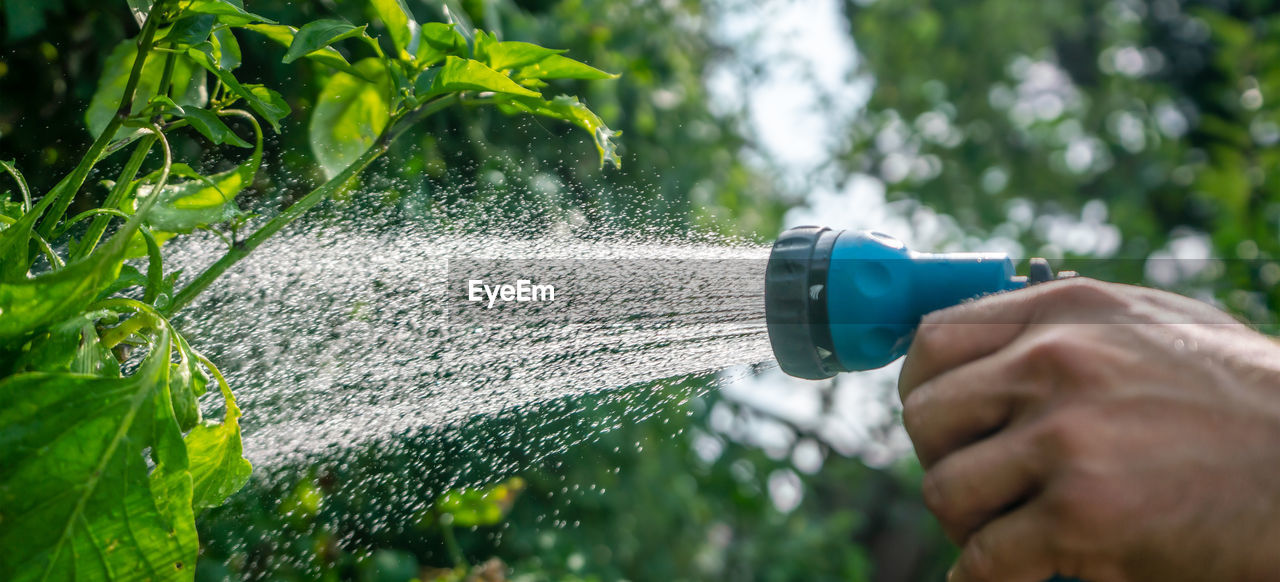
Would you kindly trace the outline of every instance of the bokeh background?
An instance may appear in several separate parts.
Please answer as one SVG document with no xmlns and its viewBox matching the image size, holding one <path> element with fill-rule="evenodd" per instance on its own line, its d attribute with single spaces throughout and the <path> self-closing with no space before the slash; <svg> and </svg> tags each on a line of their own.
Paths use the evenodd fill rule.
<svg viewBox="0 0 1280 582">
<path fill-rule="evenodd" d="M 455 111 L 432 119 L 365 174 L 354 193 L 321 209 L 333 217 L 392 214 L 405 222 L 484 207 L 470 222 L 504 224 L 514 215 L 533 234 L 569 218 L 610 229 L 651 228 L 767 241 L 784 227 L 804 223 L 882 230 L 935 250 L 1003 250 L 1020 257 L 1045 256 L 1097 278 L 1167 287 L 1212 301 L 1263 328 L 1274 323 L 1280 277 L 1280 10 L 1267 0 L 968 0 L 470 0 L 462 3 L 476 24 L 512 39 L 569 49 L 571 56 L 624 76 L 620 80 L 569 86 L 617 130 L 624 169 L 600 171 L 592 144 L 568 127 L 481 110 Z M 575 398 L 496 418 L 476 419 L 453 434 L 413 438 L 393 454 L 371 450 L 354 460 L 274 472 L 200 520 L 203 551 L 197 579 L 461 579 L 464 563 L 478 580 L 940 580 L 954 553 L 918 500 L 919 469 L 895 420 L 894 369 L 821 383 L 792 382 L 767 366 Z M 93 0 L 0 0 L 0 159 L 15 159 L 38 192 L 69 171 L 88 142 L 82 120 L 106 53 L 137 31 L 124 3 Z M 272 142 L 247 206 L 268 214 L 322 181 L 306 140 L 305 123 L 325 71 L 306 64 L 282 65 L 282 49 L 243 35 L 244 77 L 281 90 L 296 111 Z M 250 0 L 249 9 L 289 24 L 330 16 L 379 24 L 361 0 Z M 381 487 L 360 475 L 395 473 L 398 457 L 417 450 L 458 462 Z M 174 152 L 208 170 L 230 163 L 195 139 L 178 138 Z M 504 462 L 470 465 L 467 450 L 491 436 Z M 437 1 L 407 0 L 419 20 L 442 19 Z M 388 502 L 415 509 L 413 521 L 379 518 Z M 360 496 L 342 483 L 361 479 Z"/>
</svg>

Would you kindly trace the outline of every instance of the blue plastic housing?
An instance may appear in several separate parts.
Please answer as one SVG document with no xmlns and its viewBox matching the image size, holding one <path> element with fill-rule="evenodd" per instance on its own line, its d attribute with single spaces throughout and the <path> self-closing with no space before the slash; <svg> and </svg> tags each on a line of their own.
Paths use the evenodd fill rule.
<svg viewBox="0 0 1280 582">
<path fill-rule="evenodd" d="M 995 253 L 960 253 L 932 254 L 909 251 L 903 243 L 887 235 L 873 232 L 845 231 L 839 235 L 832 251 L 826 292 L 828 317 L 835 356 L 843 368 L 852 371 L 883 367 L 906 353 L 916 327 L 925 314 L 988 294 L 1024 288 L 1027 284 L 1025 278 L 1015 276 L 1014 263 L 1006 255 Z"/>
</svg>

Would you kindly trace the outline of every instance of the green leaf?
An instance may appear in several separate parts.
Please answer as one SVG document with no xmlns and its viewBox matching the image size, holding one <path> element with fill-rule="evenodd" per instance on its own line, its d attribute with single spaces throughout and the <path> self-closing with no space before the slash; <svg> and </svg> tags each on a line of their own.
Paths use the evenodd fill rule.
<svg viewBox="0 0 1280 582">
<path fill-rule="evenodd" d="M 465 56 L 468 49 L 467 41 L 456 29 L 455 25 L 435 22 L 422 24 L 420 32 L 421 40 L 416 56 L 418 66 L 425 67 L 433 65 L 443 60 L 448 56 Z"/>
<path fill-rule="evenodd" d="M 420 28 L 409 9 L 403 0 L 371 0 L 371 5 L 388 30 L 397 51 L 397 57 L 406 60 L 412 59 L 418 50 Z"/>
<path fill-rule="evenodd" d="M 140 29 L 144 25 L 145 21 L 151 10 L 153 4 L 153 0 L 127 0 L 130 11 Z"/>
<path fill-rule="evenodd" d="M 175 334 L 173 338 L 173 347 L 179 354 L 179 362 L 170 364 L 170 388 L 173 410 L 180 429 L 185 431 L 197 426 L 202 419 L 197 398 L 205 392 L 209 379 L 199 364 L 198 356 L 181 335 Z"/>
<path fill-rule="evenodd" d="M 191 15 L 181 18 L 169 27 L 157 32 L 155 42 L 166 41 L 174 46 L 188 46 L 205 41 L 212 31 L 217 18 L 212 15 Z"/>
<path fill-rule="evenodd" d="M 293 40 L 298 30 L 291 26 L 275 24 L 253 24 L 242 27 L 261 34 L 270 40 L 287 48 L 292 45 Z M 354 75 L 359 75 L 342 54 L 332 47 L 325 47 L 317 51 L 307 54 L 306 58 L 339 71 Z"/>
<path fill-rule="evenodd" d="M 0 479 L 0 515 L 4 516 L 4 527 L 0 529 L 0 579 L 17 580 L 190 579 L 198 550 L 192 503 L 192 483 L 185 446 L 168 400 L 168 333 L 163 331 L 138 372 L 127 378 L 100 378 L 78 374 L 33 372 L 14 375 L 0 381 L 0 466 L 6 467 Z M 149 446 L 156 467 L 149 473 L 144 452 Z"/>
<path fill-rule="evenodd" d="M 81 311 L 108 285 L 118 277 L 123 260 L 124 240 L 101 248 L 93 254 L 56 271 L 33 278 L 26 278 L 0 284 L 0 345 L 10 345 L 50 324 L 64 320 Z M 6 235 L 15 229 L 10 228 L 2 234 Z M 131 228 L 124 236 L 132 235 Z"/>
<path fill-rule="evenodd" d="M 501 110 L 509 114 L 526 113 L 558 119 L 571 123 L 589 132 L 592 136 L 600 156 L 601 168 L 607 162 L 616 168 L 621 166 L 612 138 L 620 134 L 608 128 L 598 116 L 574 97 L 563 95 L 549 101 L 519 97 L 503 97 L 498 105 Z"/>
<path fill-rule="evenodd" d="M 435 78 L 431 93 L 433 95 L 457 91 L 490 91 L 526 97 L 541 98 L 540 94 L 521 86 L 506 76 L 478 61 L 450 56 L 446 58 L 444 66 Z"/>
<path fill-rule="evenodd" d="M 35 222 L 52 203 L 56 197 L 51 193 L 41 198 L 33 209 L 25 213 L 17 221 L 0 232 L 0 285 L 6 281 L 26 281 L 30 262 L 28 252 Z M 0 302 L 0 328 L 4 325 L 4 305 Z M 59 188 L 65 184 L 65 177 L 63 182 L 59 182 L 52 192 L 57 192 Z"/>
<path fill-rule="evenodd" d="M 225 143 L 240 147 L 248 148 L 253 146 L 238 136 L 214 113 L 205 109 L 191 107 L 184 110 L 182 117 L 189 121 L 190 125 L 214 144 L 221 144 Z"/>
<path fill-rule="evenodd" d="M 541 61 L 521 68 L 512 75 L 516 79 L 569 79 L 600 80 L 615 79 L 620 75 L 605 72 L 575 60 L 559 55 L 552 55 Z"/>
<path fill-rule="evenodd" d="M 242 7 L 226 0 L 191 0 L 185 3 L 180 3 L 185 12 L 214 15 L 220 22 L 232 26 L 241 26 L 253 23 L 262 23 L 275 24 L 273 20 L 245 11 Z"/>
<path fill-rule="evenodd" d="M 253 467 L 243 456 L 243 448 L 238 420 L 241 413 L 229 388 L 220 375 L 216 374 L 226 405 L 226 413 L 222 422 L 206 421 L 190 431 L 185 439 L 187 445 L 194 486 L 193 504 L 196 510 L 217 506 L 247 483 Z"/>
<path fill-rule="evenodd" d="M 189 181 L 167 184 L 159 194 L 159 198 L 145 216 L 145 223 L 158 231 L 187 233 L 197 228 L 220 223 L 235 217 L 240 212 L 233 199 L 252 183 L 261 163 L 262 151 L 261 133 L 256 136 L 255 149 L 249 160 L 233 169 L 206 177 L 200 176 L 184 165 L 174 164 L 174 172 L 185 174 L 197 178 Z M 139 188 L 139 204 L 145 204 L 145 198 L 153 194 L 144 186 Z"/>
<path fill-rule="evenodd" d="M 24 206 L 30 203 L 31 199 L 31 195 L 29 187 L 23 174 L 16 167 L 13 160 L 6 161 L 0 159 L 0 168 L 7 172 L 11 176 L 18 186 L 20 192 L 24 201 Z"/>
<path fill-rule="evenodd" d="M 541 62 L 552 56 L 560 54 L 567 51 L 545 48 L 531 43 L 511 41 L 499 42 L 494 35 L 482 31 L 478 33 L 476 47 L 476 58 L 486 63 L 490 68 L 500 71 L 522 67 Z"/>
<path fill-rule="evenodd" d="M 349 38 L 362 36 L 366 30 L 365 26 L 357 27 L 345 22 L 329 19 L 324 19 L 311 22 L 305 25 L 295 34 L 286 54 L 283 59 L 283 63 L 290 63 L 339 41 Z"/>
<path fill-rule="evenodd" d="M 136 47 L 133 41 L 122 41 L 107 58 L 94 95 L 85 116 L 86 124 L 91 134 L 96 137 L 103 131 L 119 108 L 130 71 L 136 56 Z M 187 56 L 178 55 L 175 59 L 170 95 L 174 102 L 184 107 L 190 105 L 200 107 L 205 105 L 208 97 L 204 75 Z M 143 67 L 136 90 L 131 113 L 139 113 L 156 94 L 163 71 L 165 58 L 159 52 L 149 56 Z M 132 129 L 122 128 L 114 138 L 118 139 L 128 134 Z"/>
<path fill-rule="evenodd" d="M 384 63 L 378 58 L 367 58 L 354 65 L 362 73 L 359 77 L 340 72 L 333 75 L 324 86 L 314 107 L 309 127 L 311 148 L 327 178 L 332 178 L 342 171 L 370 147 L 389 123 L 392 105 L 389 101 L 391 82 Z M 375 84 L 364 79 L 375 79 Z"/>
<path fill-rule="evenodd" d="M 231 28 L 218 28 L 213 31 L 210 41 L 214 49 L 213 53 L 220 69 L 232 71 L 240 66 L 242 61 L 242 53 L 238 42 Z"/>
<path fill-rule="evenodd" d="M 276 132 L 280 132 L 279 121 L 289 114 L 291 110 L 280 94 L 261 85 L 241 84 L 230 71 L 220 68 L 214 55 L 212 44 L 206 42 L 191 48 L 186 52 L 196 63 L 215 75 L 230 92 L 245 100 L 248 105 L 257 113 L 268 121 Z"/>
</svg>

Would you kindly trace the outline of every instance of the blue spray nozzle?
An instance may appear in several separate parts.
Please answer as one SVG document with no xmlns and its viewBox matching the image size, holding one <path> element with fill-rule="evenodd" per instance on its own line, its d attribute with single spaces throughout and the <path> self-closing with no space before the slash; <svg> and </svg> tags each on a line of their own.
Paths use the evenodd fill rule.
<svg viewBox="0 0 1280 582">
<path fill-rule="evenodd" d="M 1024 288 L 1030 283 L 1053 278 L 1052 271 L 1043 259 L 1033 259 L 1029 278 L 1017 276 L 1012 259 L 1000 253 L 954 253 L 934 254 L 913 252 L 895 238 L 877 232 L 837 231 L 823 227 L 798 227 L 784 232 L 773 247 L 766 273 L 766 318 L 773 351 L 784 372 L 801 378 L 824 379 L 841 372 L 880 368 L 906 353 L 915 327 L 927 313 L 985 295 Z"/>
</svg>

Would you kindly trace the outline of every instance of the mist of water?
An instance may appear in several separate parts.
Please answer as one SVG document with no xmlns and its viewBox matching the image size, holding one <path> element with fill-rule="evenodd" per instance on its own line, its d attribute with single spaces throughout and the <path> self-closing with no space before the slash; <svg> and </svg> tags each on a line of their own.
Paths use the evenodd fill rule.
<svg viewBox="0 0 1280 582">
<path fill-rule="evenodd" d="M 270 241 L 220 279 L 215 288 L 186 310 L 183 327 L 195 346 L 219 364 L 236 390 L 242 407 L 246 455 L 260 467 L 332 457 L 336 450 L 390 443 L 399 437 L 447 428 L 477 416 L 524 410 L 553 400 L 668 378 L 711 373 L 732 366 L 765 362 L 772 358 L 763 318 L 763 283 L 768 247 L 729 241 L 683 243 L 652 237 L 589 240 L 569 234 L 512 237 L 454 234 L 440 230 L 397 228 L 388 233 L 341 228 L 289 233 Z M 493 286 L 523 280 L 554 286 L 554 299 L 539 301 L 470 301 L 468 285 L 476 280 Z M 175 248 L 175 265 L 192 274 L 222 253 L 213 240 Z"/>
</svg>

